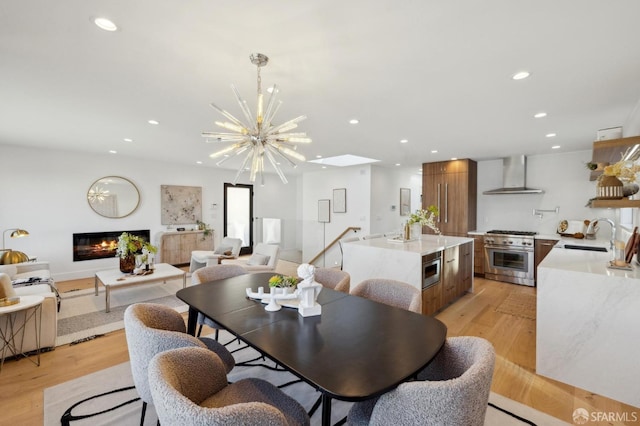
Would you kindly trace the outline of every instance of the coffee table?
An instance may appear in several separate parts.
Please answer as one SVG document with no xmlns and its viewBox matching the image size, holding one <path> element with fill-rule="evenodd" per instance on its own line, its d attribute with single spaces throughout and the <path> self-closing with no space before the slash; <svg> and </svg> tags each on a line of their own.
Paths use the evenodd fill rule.
<svg viewBox="0 0 640 426">
<path fill-rule="evenodd" d="M 183 281 L 183 288 L 186 288 L 186 272 L 169 264 L 163 263 L 155 264 L 155 268 L 153 273 L 146 275 L 136 275 L 123 273 L 118 269 L 99 271 L 95 273 L 95 295 L 98 296 L 98 285 L 100 281 L 105 288 L 105 312 L 110 312 L 110 293 L 113 288 L 124 287 L 152 283 L 182 277 Z"/>
</svg>

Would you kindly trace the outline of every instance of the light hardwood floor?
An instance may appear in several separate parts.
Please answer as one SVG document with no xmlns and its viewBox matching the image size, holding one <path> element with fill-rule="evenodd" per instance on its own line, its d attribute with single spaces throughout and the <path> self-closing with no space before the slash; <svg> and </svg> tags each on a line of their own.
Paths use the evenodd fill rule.
<svg viewBox="0 0 640 426">
<path fill-rule="evenodd" d="M 436 316 L 448 326 L 448 336 L 469 335 L 484 337 L 493 343 L 497 353 L 497 358 L 492 387 L 493 391 L 572 424 L 572 414 L 575 408 L 584 408 L 590 411 L 640 414 L 640 409 L 632 407 L 592 393 L 536 375 L 535 370 L 535 320 L 502 313 L 495 310 L 511 292 L 535 294 L 535 288 L 514 285 L 476 278 L 473 292 L 466 294 Z M 37 425 L 43 423 L 43 390 L 49 387 L 127 361 L 128 355 L 124 332 L 120 330 L 91 341 L 72 346 L 60 346 L 53 351 L 42 354 L 40 368 L 25 360 L 7 360 L 0 374 L 0 425 Z M 62 282 L 57 285 L 62 292 L 77 288 L 92 288 L 93 278 Z M 280 261 L 277 271 L 286 274 L 295 274 L 296 264 Z M 603 424 L 625 424 L 609 422 L 597 423 L 591 421 L 588 425 Z"/>
</svg>

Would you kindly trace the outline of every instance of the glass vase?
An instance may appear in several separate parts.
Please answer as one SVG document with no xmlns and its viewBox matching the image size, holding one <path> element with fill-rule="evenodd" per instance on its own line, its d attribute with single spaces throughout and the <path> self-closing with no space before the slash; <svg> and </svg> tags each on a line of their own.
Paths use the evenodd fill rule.
<svg viewBox="0 0 640 426">
<path fill-rule="evenodd" d="M 136 260 L 135 255 L 126 255 L 128 256 L 118 258 L 120 259 L 120 271 L 124 273 L 132 273 L 135 267 Z"/>
</svg>

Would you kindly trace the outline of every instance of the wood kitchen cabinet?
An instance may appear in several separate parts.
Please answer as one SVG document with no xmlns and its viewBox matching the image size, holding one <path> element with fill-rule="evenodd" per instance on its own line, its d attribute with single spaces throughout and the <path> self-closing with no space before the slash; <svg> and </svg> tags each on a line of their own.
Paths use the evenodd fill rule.
<svg viewBox="0 0 640 426">
<path fill-rule="evenodd" d="M 476 230 L 477 188 L 477 164 L 474 160 L 465 159 L 423 164 L 423 198 L 422 205 L 424 209 L 434 204 L 439 209 L 439 215 L 436 224 L 443 235 L 460 236 L 466 236 L 468 231 Z M 424 226 L 423 233 L 434 233 L 430 228 Z"/>
<path fill-rule="evenodd" d="M 445 249 L 443 253 L 442 282 L 442 307 L 446 306 L 471 289 L 473 278 L 473 242 L 467 243 Z"/>
<path fill-rule="evenodd" d="M 191 256 L 191 252 L 197 250 L 213 250 L 213 232 L 209 232 L 205 237 L 205 231 L 181 231 L 177 232 L 164 232 L 160 234 L 158 244 L 159 262 L 175 265 L 186 264 L 190 263 Z"/>
<path fill-rule="evenodd" d="M 443 286 L 442 281 L 426 289 L 422 289 L 422 313 L 425 315 L 432 315 L 436 313 L 442 306 L 442 290 Z"/>
<path fill-rule="evenodd" d="M 535 239 L 534 246 L 534 265 L 535 263 L 534 272 L 534 281 L 537 281 L 537 267 L 542 261 L 549 253 L 558 242 L 558 240 L 552 239 Z"/>
<path fill-rule="evenodd" d="M 482 277 L 484 276 L 484 235 L 469 235 L 470 238 L 474 238 L 474 262 L 473 266 L 474 270 L 474 275 Z"/>
</svg>

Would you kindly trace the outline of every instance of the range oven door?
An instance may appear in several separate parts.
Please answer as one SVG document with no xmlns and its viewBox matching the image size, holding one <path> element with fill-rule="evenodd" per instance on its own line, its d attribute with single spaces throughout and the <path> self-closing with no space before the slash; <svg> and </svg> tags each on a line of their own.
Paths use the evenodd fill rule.
<svg viewBox="0 0 640 426">
<path fill-rule="evenodd" d="M 525 249 L 485 246 L 485 278 L 518 284 L 534 286 L 534 251 Z"/>
</svg>

